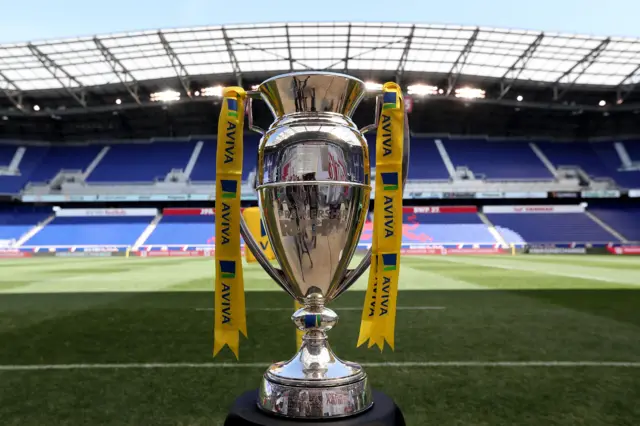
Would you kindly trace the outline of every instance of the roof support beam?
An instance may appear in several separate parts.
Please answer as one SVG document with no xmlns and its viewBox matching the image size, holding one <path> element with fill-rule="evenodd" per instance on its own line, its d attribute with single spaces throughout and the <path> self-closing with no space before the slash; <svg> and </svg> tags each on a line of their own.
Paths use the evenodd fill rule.
<svg viewBox="0 0 640 426">
<path fill-rule="evenodd" d="M 400 85 L 403 77 L 405 66 L 407 61 L 408 53 L 410 49 L 415 29 L 415 25 L 412 25 L 411 29 L 409 33 L 406 38 L 407 40 L 397 67 L 396 74 L 396 82 Z"/>
<path fill-rule="evenodd" d="M 289 25 L 285 24 L 286 35 L 287 45 L 288 54 L 289 58 L 288 57 L 289 63 L 289 67 L 290 71 L 293 71 L 294 67 L 294 65 L 293 67 L 294 61 L 291 48 L 290 36 L 289 31 Z"/>
<path fill-rule="evenodd" d="M 497 99 L 502 99 L 510 90 L 514 83 L 519 77 L 529 61 L 533 56 L 535 52 L 540 45 L 544 37 L 544 32 L 541 32 L 535 39 L 509 68 L 502 77 L 500 83 L 500 93 Z"/>
<path fill-rule="evenodd" d="M 227 49 L 237 82 L 238 86 L 242 86 L 242 75 L 239 63 L 236 57 L 231 44 L 231 40 L 228 36 L 225 28 L 223 26 L 222 30 L 223 36 Z"/>
<path fill-rule="evenodd" d="M 94 37 L 93 41 L 104 57 L 107 63 L 112 69 L 120 81 L 136 103 L 140 105 L 141 103 L 138 93 L 139 84 L 135 78 L 131 73 L 112 53 L 102 42 L 98 37 Z"/>
<path fill-rule="evenodd" d="M 166 53 L 183 89 L 190 99 L 192 95 L 190 88 L 189 74 L 170 44 L 166 39 L 164 35 L 161 31 L 158 31 L 158 36 L 164 48 Z"/>
<path fill-rule="evenodd" d="M 617 102 L 620 103 L 624 102 L 628 97 L 640 84 L 640 65 L 639 65 L 621 81 L 617 87 Z"/>
<path fill-rule="evenodd" d="M 15 107 L 20 110 L 24 112 L 23 99 L 23 94 L 21 90 L 12 80 L 7 77 L 0 71 L 0 89 L 8 98 Z"/>
<path fill-rule="evenodd" d="M 448 96 L 453 92 L 458 79 L 465 65 L 472 48 L 476 40 L 479 33 L 479 27 L 477 27 L 472 34 L 467 42 L 465 46 L 454 63 L 448 75 L 447 81 L 447 85 L 446 96 Z"/>
<path fill-rule="evenodd" d="M 610 38 L 606 38 L 572 66 L 572 67 L 563 73 L 555 82 L 553 86 L 553 100 L 558 101 L 566 95 L 579 78 L 597 59 L 606 48 L 610 42 Z M 565 85 L 563 90 L 559 91 L 561 85 Z"/>
<path fill-rule="evenodd" d="M 352 25 L 350 22 L 348 25 L 347 39 L 345 56 L 344 61 L 344 72 L 347 72 L 348 70 L 349 54 L 350 56 L 351 33 Z"/>
<path fill-rule="evenodd" d="M 28 47 L 32 53 L 41 63 L 73 98 L 78 103 L 85 108 L 87 107 L 86 96 L 86 89 L 78 80 L 44 53 L 36 46 L 29 42 Z"/>
</svg>

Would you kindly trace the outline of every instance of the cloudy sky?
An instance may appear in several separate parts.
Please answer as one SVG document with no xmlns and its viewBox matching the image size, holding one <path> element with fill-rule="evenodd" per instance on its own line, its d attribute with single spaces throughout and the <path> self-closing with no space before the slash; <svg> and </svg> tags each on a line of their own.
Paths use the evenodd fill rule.
<svg viewBox="0 0 640 426">
<path fill-rule="evenodd" d="M 640 38 L 640 0 L 452 0 L 448 1 L 406 0 L 400 2 L 371 0 L 323 0 L 319 1 L 287 0 L 262 1 L 256 0 L 226 1 L 200 0 L 0 0 L 0 43 L 42 40 L 137 30 L 237 23 L 312 21 L 379 21 L 474 25 L 596 35 L 626 36 Z M 403 4 L 398 8 L 390 7 L 396 4 Z M 237 11 L 233 6 L 241 6 Z"/>
</svg>

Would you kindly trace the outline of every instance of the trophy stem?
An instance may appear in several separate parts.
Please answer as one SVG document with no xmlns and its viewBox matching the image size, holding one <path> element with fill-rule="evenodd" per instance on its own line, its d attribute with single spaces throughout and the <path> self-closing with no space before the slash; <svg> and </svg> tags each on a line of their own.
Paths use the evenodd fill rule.
<svg viewBox="0 0 640 426">
<path fill-rule="evenodd" d="M 271 413 L 288 417 L 310 419 L 335 418 L 353 415 L 369 409 L 373 404 L 371 391 L 366 373 L 358 364 L 342 361 L 332 351 L 327 338 L 327 332 L 337 324 L 338 314 L 324 306 L 324 299 L 317 294 L 305 299 L 304 307 L 296 311 L 291 317 L 298 329 L 304 331 L 302 344 L 297 354 L 290 361 L 273 364 L 267 371 L 263 377 L 258 405 L 263 410 Z"/>
</svg>

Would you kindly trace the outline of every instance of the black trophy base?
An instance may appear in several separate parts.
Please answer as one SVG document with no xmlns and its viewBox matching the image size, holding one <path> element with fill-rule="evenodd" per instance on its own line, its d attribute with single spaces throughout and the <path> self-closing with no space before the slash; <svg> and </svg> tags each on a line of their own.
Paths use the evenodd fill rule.
<svg viewBox="0 0 640 426">
<path fill-rule="evenodd" d="M 254 390 L 245 393 L 236 400 L 224 423 L 225 426 L 270 426 L 283 425 L 328 426 L 405 426 L 404 418 L 400 410 L 390 397 L 380 392 L 373 391 L 374 406 L 360 414 L 350 417 L 337 419 L 317 420 L 288 419 L 262 412 L 257 405 L 257 398 L 258 392 Z"/>
</svg>

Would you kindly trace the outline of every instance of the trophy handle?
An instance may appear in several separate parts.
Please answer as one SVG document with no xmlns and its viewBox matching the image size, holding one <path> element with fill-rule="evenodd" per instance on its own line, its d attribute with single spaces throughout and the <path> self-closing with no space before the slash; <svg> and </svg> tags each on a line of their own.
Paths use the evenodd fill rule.
<svg viewBox="0 0 640 426">
<path fill-rule="evenodd" d="M 371 263 L 372 253 L 371 247 L 367 252 L 362 260 L 355 269 L 347 270 L 341 284 L 334 293 L 337 297 L 342 294 L 367 270 Z M 406 184 L 408 173 L 410 146 L 410 133 L 408 121 L 408 115 L 405 109 L 404 131 L 402 175 L 402 182 L 403 192 Z M 377 126 L 380 107 L 381 98 L 379 95 L 376 99 L 376 124 L 372 126 Z"/>
<path fill-rule="evenodd" d="M 365 134 L 373 130 L 377 129 L 379 123 L 379 119 L 382 103 L 382 95 L 378 94 L 375 98 L 376 99 L 375 114 L 374 123 L 372 124 L 367 125 L 360 129 L 361 134 Z"/>
<path fill-rule="evenodd" d="M 262 135 L 265 135 L 265 130 L 258 126 L 254 125 L 253 114 L 252 110 L 253 98 L 259 96 L 259 92 L 251 91 L 247 93 L 246 113 L 248 120 L 248 128 L 253 131 Z"/>
<path fill-rule="evenodd" d="M 295 299 L 296 297 L 290 289 L 289 291 L 283 272 L 272 265 L 264 253 L 261 249 L 251 233 L 242 215 L 240 215 L 240 228 L 241 234 L 245 242 L 246 248 L 250 250 L 258 262 L 269 276 L 284 290 Z"/>
</svg>

